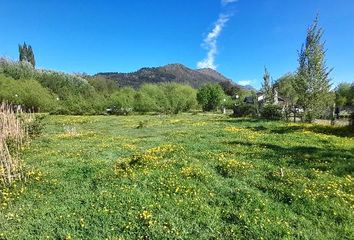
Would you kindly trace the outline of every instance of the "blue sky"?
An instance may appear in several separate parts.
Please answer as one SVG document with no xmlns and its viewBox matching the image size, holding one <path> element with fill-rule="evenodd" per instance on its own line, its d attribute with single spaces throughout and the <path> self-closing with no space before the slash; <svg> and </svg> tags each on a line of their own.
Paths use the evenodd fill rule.
<svg viewBox="0 0 354 240">
<path fill-rule="evenodd" d="M 335 84 L 342 81 L 354 82 L 354 1 L 350 0 L 227 0 L 158 0 L 82 1 L 66 0 L 56 1 L 52 0 L 40 1 L 0 0 L 0 56 L 17 59 L 18 43 L 27 42 L 33 46 L 38 67 L 68 72 L 85 72 L 90 74 L 107 71 L 130 72 L 142 67 L 159 66 L 171 63 L 181 63 L 191 68 L 199 66 L 211 66 L 236 82 L 250 83 L 256 87 L 260 87 L 265 65 L 275 79 L 288 72 L 296 70 L 297 64 L 297 53 L 305 39 L 306 31 L 318 12 L 320 16 L 320 24 L 325 30 L 324 40 L 326 40 L 328 67 L 335 67 L 331 76 Z"/>
</svg>

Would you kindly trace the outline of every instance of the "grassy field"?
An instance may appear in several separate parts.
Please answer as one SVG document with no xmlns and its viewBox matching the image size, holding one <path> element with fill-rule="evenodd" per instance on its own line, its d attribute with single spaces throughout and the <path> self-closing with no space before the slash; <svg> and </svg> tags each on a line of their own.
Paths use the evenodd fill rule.
<svg viewBox="0 0 354 240">
<path fill-rule="evenodd" d="M 354 134 L 347 129 L 244 119 L 234 119 L 221 115 L 186 114 L 173 116 L 131 116 L 127 117 L 103 116 L 50 116 L 45 120 L 47 125 L 42 136 L 32 142 L 22 155 L 29 173 L 26 183 L 18 183 L 9 189 L 0 187 L 0 239 L 246 239 L 354 239 L 354 185 L 353 181 L 354 159 Z"/>
</svg>

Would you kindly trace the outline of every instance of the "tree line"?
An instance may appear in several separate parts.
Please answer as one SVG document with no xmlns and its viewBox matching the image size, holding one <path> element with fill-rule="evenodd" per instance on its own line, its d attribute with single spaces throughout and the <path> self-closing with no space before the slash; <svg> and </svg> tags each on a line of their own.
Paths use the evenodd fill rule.
<svg viewBox="0 0 354 240">
<path fill-rule="evenodd" d="M 101 114 L 107 110 L 113 114 L 128 114 L 132 112 L 144 113 L 148 112 L 169 113 L 176 113 L 188 111 L 192 109 L 201 109 L 205 111 L 215 111 L 219 109 L 233 109 L 236 116 L 260 116 L 272 119 L 295 117 L 301 115 L 302 119 L 310 122 L 317 118 L 328 116 L 333 111 L 334 103 L 339 107 L 354 106 L 354 84 L 342 83 L 333 91 L 330 76 L 332 69 L 327 67 L 325 56 L 326 52 L 323 40 L 323 30 L 319 25 L 318 16 L 308 29 L 306 39 L 298 55 L 298 67 L 296 71 L 285 75 L 274 82 L 266 67 L 265 70 L 261 92 L 263 96 L 261 105 L 259 101 L 259 96 L 256 92 L 243 89 L 229 82 L 224 82 L 217 84 L 207 84 L 196 90 L 189 86 L 174 83 L 152 84 L 146 84 L 137 89 L 127 87 L 119 88 L 117 82 L 98 76 L 76 75 L 68 74 L 52 71 L 35 69 L 35 57 L 31 45 L 19 44 L 19 62 L 14 62 L 4 59 L 0 59 L 0 101 L 6 101 L 34 111 L 45 111 L 57 114 Z M 278 95 L 285 99 L 286 105 L 281 107 L 276 104 Z"/>
<path fill-rule="evenodd" d="M 108 109 L 111 114 L 128 114 L 133 112 L 144 113 L 148 112 L 171 113 L 176 113 L 188 111 L 197 108 L 196 90 L 189 86 L 174 83 L 152 84 L 148 84 L 142 85 L 139 89 L 135 89 L 128 87 L 120 88 L 117 83 L 112 80 L 99 77 L 83 76 L 74 75 L 51 71 L 34 69 L 30 63 L 24 61 L 20 62 L 14 62 L 3 59 L 0 62 L 0 102 L 4 101 L 16 105 L 20 105 L 25 109 L 33 111 L 43 111 L 55 114 L 104 114 Z"/>
</svg>

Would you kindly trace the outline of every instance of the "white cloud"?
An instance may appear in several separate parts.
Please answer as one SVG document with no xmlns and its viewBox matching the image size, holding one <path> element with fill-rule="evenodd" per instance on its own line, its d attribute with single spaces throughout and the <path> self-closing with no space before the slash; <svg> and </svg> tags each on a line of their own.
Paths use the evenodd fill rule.
<svg viewBox="0 0 354 240">
<path fill-rule="evenodd" d="M 239 0 L 221 0 L 221 4 L 224 6 L 228 5 L 228 4 L 237 2 Z"/>
<path fill-rule="evenodd" d="M 208 52 L 206 58 L 201 61 L 197 63 L 197 67 L 200 68 L 207 68 L 216 69 L 215 60 L 215 59 L 217 52 L 217 40 L 221 33 L 225 25 L 229 20 L 230 19 L 230 15 L 221 14 L 215 24 L 214 27 L 211 32 L 209 32 L 203 42 L 203 47 L 208 50 Z"/>
<path fill-rule="evenodd" d="M 237 82 L 239 83 L 238 84 L 243 86 L 250 85 L 252 82 L 252 80 L 242 80 Z"/>
</svg>

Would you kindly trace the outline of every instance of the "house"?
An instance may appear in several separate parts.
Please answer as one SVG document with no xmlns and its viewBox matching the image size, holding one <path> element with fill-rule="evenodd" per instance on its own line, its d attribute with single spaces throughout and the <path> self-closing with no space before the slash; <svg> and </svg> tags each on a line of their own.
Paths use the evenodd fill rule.
<svg viewBox="0 0 354 240">
<path fill-rule="evenodd" d="M 284 107 L 287 105 L 287 101 L 286 98 L 283 97 L 278 95 L 278 93 L 275 89 L 274 94 L 274 104 L 277 105 Z M 256 93 L 257 101 L 259 105 L 263 105 L 265 102 L 265 94 L 261 92 L 257 92 L 259 93 Z M 247 96 L 246 98 L 245 96 L 244 103 L 250 104 L 253 104 L 254 102 L 254 96 Z"/>
</svg>

